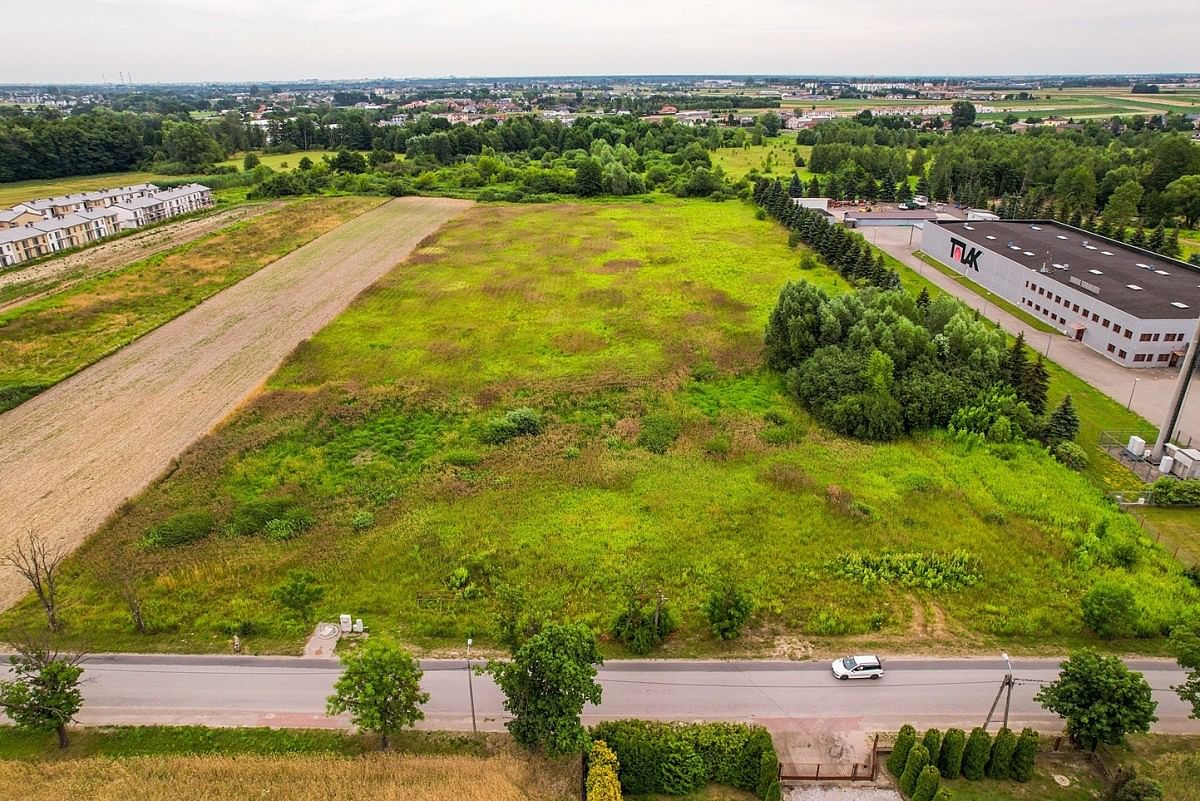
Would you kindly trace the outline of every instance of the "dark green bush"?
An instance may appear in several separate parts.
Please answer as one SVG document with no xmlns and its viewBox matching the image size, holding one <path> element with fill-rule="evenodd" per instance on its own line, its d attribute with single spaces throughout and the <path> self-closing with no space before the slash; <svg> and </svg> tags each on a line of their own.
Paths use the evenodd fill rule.
<svg viewBox="0 0 1200 801">
<path fill-rule="evenodd" d="M 991 754 L 992 746 L 991 737 L 982 727 L 977 727 L 972 730 L 965 746 L 962 764 L 962 774 L 966 779 L 979 780 L 983 778 Z"/>
<path fill-rule="evenodd" d="M 887 770 L 898 779 L 904 768 L 910 750 L 916 742 L 916 731 L 913 726 L 906 724 L 900 729 L 892 751 L 886 763 Z"/>
<path fill-rule="evenodd" d="M 942 734 L 937 728 L 929 728 L 924 735 L 922 741 L 930 756 L 930 764 L 937 766 L 939 760 L 942 743 Z"/>
<path fill-rule="evenodd" d="M 750 596 L 732 583 L 725 583 L 712 592 L 703 605 L 702 610 L 714 636 L 720 640 L 729 640 L 737 637 L 753 612 L 754 607 Z"/>
<path fill-rule="evenodd" d="M 681 425 L 675 417 L 664 413 L 652 413 L 642 419 L 641 426 L 637 441 L 637 445 L 657 454 L 664 454 L 677 439 L 681 431 Z"/>
<path fill-rule="evenodd" d="M 993 779 L 1006 779 L 1010 777 L 1012 760 L 1017 744 L 1017 737 L 1009 728 L 1001 728 L 995 738 L 992 746 L 991 755 L 986 770 L 986 775 Z"/>
<path fill-rule="evenodd" d="M 898 783 L 901 792 L 906 798 L 911 798 L 915 792 L 917 783 L 921 774 L 929 764 L 929 753 L 922 744 L 917 743 L 910 750 Z"/>
<path fill-rule="evenodd" d="M 141 538 L 140 543 L 144 548 L 169 548 L 199 540 L 209 535 L 216 527 L 215 517 L 207 510 L 197 510 L 177 514 L 154 526 Z"/>
<path fill-rule="evenodd" d="M 636 593 L 629 596 L 626 607 L 614 620 L 611 633 L 615 639 L 637 655 L 647 655 L 676 629 L 677 621 L 666 604 L 655 599 L 646 599 Z"/>
<path fill-rule="evenodd" d="M 1200 506 L 1200 481 L 1181 481 L 1173 478 L 1163 477 L 1155 481 L 1151 488 L 1153 493 L 1153 502 L 1158 505 Z"/>
<path fill-rule="evenodd" d="M 494 418 L 488 421 L 480 437 L 481 441 L 487 444 L 498 445 L 517 437 L 526 436 L 536 436 L 544 430 L 544 419 L 540 413 L 527 407 L 521 407 L 508 412 L 502 417 Z"/>
<path fill-rule="evenodd" d="M 1114 794 L 1114 801 L 1163 801 L 1165 796 L 1161 784 L 1155 780 L 1141 777 L 1136 777 L 1124 783 Z"/>
<path fill-rule="evenodd" d="M 1083 622 L 1102 639 L 1112 639 L 1131 635 L 1138 620 L 1138 611 L 1135 597 L 1131 589 L 1115 579 L 1102 579 L 1093 585 L 1080 600 Z"/>
<path fill-rule="evenodd" d="M 928 765 L 919 774 L 914 792 L 912 796 L 912 801 L 932 801 L 939 790 L 940 782 L 940 775 L 937 768 L 932 765 Z"/>
<path fill-rule="evenodd" d="M 1010 768 L 1010 777 L 1019 782 L 1027 782 L 1032 778 L 1034 770 L 1039 738 L 1037 733 L 1033 729 L 1024 728 L 1017 741 L 1016 747 L 1013 753 Z"/>
<path fill-rule="evenodd" d="M 952 728 L 947 730 L 943 739 L 942 745 L 937 764 L 942 777 L 946 779 L 957 779 L 961 773 L 963 757 L 966 741 L 966 736 L 962 729 Z"/>
<path fill-rule="evenodd" d="M 242 536 L 250 536 L 262 532 L 270 521 L 283 518 L 291 510 L 297 506 L 295 500 L 289 497 L 280 497 L 259 499 L 248 502 L 238 507 L 232 517 L 228 527 L 231 534 Z"/>
<path fill-rule="evenodd" d="M 777 785 L 778 761 L 768 732 L 760 727 L 729 723 L 714 723 L 690 725 L 626 719 L 601 723 L 592 730 L 594 738 L 604 740 L 617 756 L 620 767 L 620 779 L 623 793 L 630 795 L 661 793 L 675 795 L 692 793 L 709 783 L 725 785 L 754 792 L 765 799 Z"/>
</svg>

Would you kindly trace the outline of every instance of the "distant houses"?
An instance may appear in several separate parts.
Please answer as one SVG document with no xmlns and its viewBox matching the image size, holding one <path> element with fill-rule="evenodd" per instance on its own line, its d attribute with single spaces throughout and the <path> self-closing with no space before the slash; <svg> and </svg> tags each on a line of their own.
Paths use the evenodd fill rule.
<svg viewBox="0 0 1200 801">
<path fill-rule="evenodd" d="M 164 190 L 154 184 L 143 183 L 128 186 L 25 201 L 0 211 L 0 267 L 6 267 L 99 240 L 124 230 L 136 229 L 184 214 L 213 207 L 214 203 L 211 188 L 195 183 Z"/>
</svg>

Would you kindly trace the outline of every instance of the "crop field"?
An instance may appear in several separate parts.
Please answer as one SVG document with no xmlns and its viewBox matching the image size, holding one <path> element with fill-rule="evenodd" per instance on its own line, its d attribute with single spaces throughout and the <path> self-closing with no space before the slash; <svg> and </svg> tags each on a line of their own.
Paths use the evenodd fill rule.
<svg viewBox="0 0 1200 801">
<path fill-rule="evenodd" d="M 100 801 L 122 801 L 131 797 L 153 801 L 193 798 L 241 800 L 249 797 L 276 797 L 306 801 L 438 801 L 451 798 L 467 801 L 520 801 L 531 798 L 565 801 L 578 796 L 579 759 L 552 760 L 517 749 L 506 737 L 459 737 L 437 733 L 403 732 L 389 753 L 370 752 L 373 738 L 321 731 L 176 728 L 119 728 L 73 731 L 71 747 L 65 751 L 46 747 L 45 736 L 33 737 L 0 726 L 0 796 L 38 801 L 84 798 Z"/>
<path fill-rule="evenodd" d="M 1118 647 L 1155 651 L 1160 623 L 1200 598 L 1165 551 L 1140 541 L 1117 567 L 1106 554 L 1106 537 L 1137 537 L 1136 523 L 1106 502 L 1097 484 L 1058 465 L 1036 446 L 983 447 L 936 433 L 882 446 L 835 437 L 811 420 L 761 365 L 762 328 L 783 282 L 800 277 L 835 290 L 845 284 L 819 265 L 801 271 L 782 231 L 743 204 L 658 200 L 652 202 L 476 207 L 458 218 L 292 355 L 257 399 L 184 454 L 169 476 L 127 505 L 79 551 L 62 583 L 70 639 L 93 650 L 223 650 L 230 630 L 242 631 L 248 650 L 295 652 L 305 627 L 285 623 L 269 592 L 291 569 L 310 568 L 328 590 L 318 610 L 325 619 L 347 610 L 419 647 L 436 650 L 470 637 L 494 645 L 500 599 L 519 592 L 529 613 L 584 619 L 604 632 L 630 590 L 663 591 L 681 624 L 663 654 L 776 653 L 844 641 L 957 651 L 1004 645 L 1037 651 L 1084 641 L 1078 609 L 1081 592 L 1100 575 L 1131 583 L 1147 613 L 1146 640 Z M 750 636 L 728 648 L 713 641 L 698 610 L 711 588 L 727 577 L 751 591 L 759 607 Z M 105 564 L 137 564 L 148 601 L 150 634 L 133 634 Z M 532 409 L 538 435 L 515 436 L 502 420 L 518 409 Z M 37 619 L 28 599 L 5 615 L 4 626 Z M 924 585 L 907 573 L 934 564 L 950 578 Z M 162 546 L 163 531 L 185 532 L 186 543 Z M 891 567 L 857 558 L 891 552 Z"/>
<path fill-rule="evenodd" d="M 380 198 L 325 198 L 295 203 L 252 220 L 237 223 L 212 234 L 82 282 L 62 292 L 0 314 L 0 410 L 14 406 L 139 337 L 282 256 L 379 203 Z"/>
</svg>

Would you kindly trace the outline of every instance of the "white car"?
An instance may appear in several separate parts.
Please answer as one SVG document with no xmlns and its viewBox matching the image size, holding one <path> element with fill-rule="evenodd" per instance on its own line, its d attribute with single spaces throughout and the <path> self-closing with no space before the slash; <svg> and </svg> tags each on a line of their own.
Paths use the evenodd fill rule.
<svg viewBox="0 0 1200 801">
<path fill-rule="evenodd" d="M 845 657 L 832 661 L 832 673 L 838 680 L 859 679 L 878 679 L 884 674 L 882 662 L 877 655 L 857 655 Z"/>
</svg>

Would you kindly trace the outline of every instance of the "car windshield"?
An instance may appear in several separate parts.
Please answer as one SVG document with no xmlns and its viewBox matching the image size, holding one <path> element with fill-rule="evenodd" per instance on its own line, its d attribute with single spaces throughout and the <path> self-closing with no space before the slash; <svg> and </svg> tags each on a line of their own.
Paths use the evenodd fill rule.
<svg viewBox="0 0 1200 801">
<path fill-rule="evenodd" d="M 852 657 L 847 657 L 843 659 L 843 666 L 847 669 L 854 669 L 857 664 L 856 660 Z"/>
</svg>

